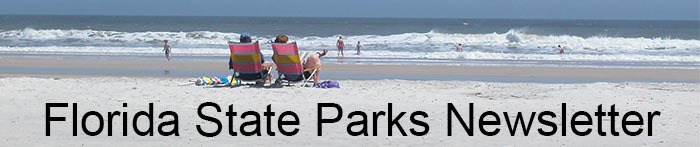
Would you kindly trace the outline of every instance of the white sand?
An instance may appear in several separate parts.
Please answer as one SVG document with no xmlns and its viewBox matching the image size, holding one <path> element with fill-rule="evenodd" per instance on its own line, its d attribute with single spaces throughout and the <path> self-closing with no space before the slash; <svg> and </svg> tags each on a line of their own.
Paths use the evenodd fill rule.
<svg viewBox="0 0 700 147">
<path fill-rule="evenodd" d="M 351 146 L 365 145 L 380 146 L 436 146 L 440 145 L 459 146 L 556 146 L 565 145 L 588 146 L 594 145 L 615 146 L 696 146 L 700 143 L 700 89 L 699 84 L 665 83 L 606 83 L 572 84 L 501 83 L 454 81 L 412 81 L 390 80 L 360 81 L 340 81 L 342 89 L 323 89 L 291 87 L 278 89 L 266 89 L 242 87 L 236 88 L 206 88 L 191 86 L 176 86 L 189 79 L 132 77 L 128 78 L 108 77 L 66 78 L 59 79 L 14 77 L 0 79 L 0 125 L 2 129 L 0 146 L 125 146 L 129 145 L 148 146 L 190 146 L 195 145 L 218 146 L 240 145 L 271 146 L 282 145 L 289 146 L 328 145 Z M 455 136 L 447 137 L 447 103 L 454 103 L 466 118 L 468 103 L 475 103 L 475 117 L 487 110 L 493 110 L 500 114 L 504 111 L 512 113 L 521 112 L 527 113 L 547 110 L 559 113 L 561 103 L 568 103 L 567 116 L 582 110 L 593 113 L 600 103 L 606 111 L 614 103 L 619 113 L 634 110 L 643 113 L 660 110 L 661 116 L 655 118 L 653 136 L 646 136 L 647 130 L 640 136 L 601 137 L 594 133 L 585 137 L 576 137 L 569 128 L 566 137 L 561 137 L 559 133 L 550 137 L 540 136 L 535 130 L 541 126 L 534 124 L 529 136 L 517 135 L 513 137 L 503 129 L 498 136 L 487 137 L 475 130 L 476 136 L 467 136 L 458 124 L 454 124 Z M 136 136 L 129 123 L 129 137 L 121 136 L 121 118 L 117 118 L 113 129 L 116 136 L 106 136 L 106 129 L 98 136 L 87 136 L 78 128 L 78 137 L 71 136 L 71 108 L 55 108 L 51 115 L 67 116 L 67 122 L 52 122 L 51 136 L 45 136 L 45 104 L 49 102 L 78 103 L 78 115 L 82 116 L 86 111 L 95 110 L 104 115 L 112 111 L 129 111 L 129 122 L 137 111 L 147 110 L 147 103 L 154 102 L 156 116 L 167 109 L 178 113 L 180 136 L 161 137 L 155 131 L 155 136 Z M 213 125 L 198 118 L 196 109 L 202 102 L 216 102 L 226 111 L 226 105 L 232 104 L 239 115 L 245 111 L 252 110 L 263 113 L 267 104 L 271 104 L 277 116 L 284 111 L 295 111 L 301 120 L 300 133 L 293 137 L 280 136 L 276 124 L 272 127 L 279 136 L 271 137 L 265 135 L 265 117 L 261 117 L 263 137 L 230 136 L 226 133 L 228 128 L 224 113 L 216 113 L 217 117 L 224 122 L 224 130 L 219 136 L 212 138 L 202 137 L 196 130 L 196 124 L 207 125 L 210 131 Z M 350 121 L 347 117 L 348 112 L 359 110 L 369 113 L 376 111 L 387 111 L 388 102 L 393 103 L 395 112 L 425 111 L 430 116 L 425 120 L 430 126 L 430 132 L 425 136 L 398 137 L 398 130 L 394 130 L 395 136 L 388 137 L 386 118 L 379 120 L 378 136 L 354 137 L 347 134 L 345 128 Z M 325 124 L 323 137 L 316 136 L 316 103 L 331 102 L 341 104 L 346 118 L 335 124 Z M 401 121 L 406 131 L 415 125 L 411 124 L 407 113 Z M 237 133 L 242 120 L 236 116 L 234 126 Z M 88 126 L 96 128 L 96 120 L 92 117 Z M 128 108 L 121 108 L 123 102 L 128 103 Z M 156 126 L 163 120 L 155 119 Z M 618 128 L 621 117 L 616 121 Z"/>
</svg>

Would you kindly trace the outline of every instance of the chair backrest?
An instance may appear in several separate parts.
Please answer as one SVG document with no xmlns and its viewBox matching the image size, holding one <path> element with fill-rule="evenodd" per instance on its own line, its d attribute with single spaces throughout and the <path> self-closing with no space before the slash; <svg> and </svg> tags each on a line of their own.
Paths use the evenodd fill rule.
<svg viewBox="0 0 700 147">
<path fill-rule="evenodd" d="M 296 43 L 273 43 L 272 48 L 274 53 L 273 58 L 277 68 L 281 74 L 303 74 L 303 69 L 300 57 L 298 48 Z"/>
<path fill-rule="evenodd" d="M 229 48 L 231 53 L 230 57 L 232 62 L 232 66 L 235 71 L 241 73 L 261 73 L 263 70 L 262 64 L 261 62 L 262 54 L 261 54 L 258 42 L 253 43 L 229 43 Z"/>
</svg>

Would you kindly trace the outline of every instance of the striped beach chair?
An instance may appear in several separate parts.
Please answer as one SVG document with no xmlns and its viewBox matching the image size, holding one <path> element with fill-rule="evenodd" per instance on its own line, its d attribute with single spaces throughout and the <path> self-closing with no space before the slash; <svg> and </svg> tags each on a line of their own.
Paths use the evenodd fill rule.
<svg viewBox="0 0 700 147">
<path fill-rule="evenodd" d="M 246 82 L 255 81 L 263 81 L 263 85 L 265 80 L 271 80 L 267 77 L 269 77 L 272 67 L 264 68 L 262 62 L 262 54 L 260 50 L 258 42 L 252 43 L 243 43 L 229 42 L 230 56 L 233 69 L 233 76 L 242 81 Z"/>
<path fill-rule="evenodd" d="M 302 82 L 302 87 L 306 85 L 315 75 L 319 68 L 311 69 L 310 73 L 311 73 L 308 77 L 304 75 L 304 69 L 301 61 L 302 59 L 299 54 L 299 51 L 296 43 L 272 43 L 272 48 L 274 52 L 273 59 L 276 65 L 279 75 L 274 84 L 279 85 L 286 83 L 289 85 L 296 82 Z"/>
</svg>

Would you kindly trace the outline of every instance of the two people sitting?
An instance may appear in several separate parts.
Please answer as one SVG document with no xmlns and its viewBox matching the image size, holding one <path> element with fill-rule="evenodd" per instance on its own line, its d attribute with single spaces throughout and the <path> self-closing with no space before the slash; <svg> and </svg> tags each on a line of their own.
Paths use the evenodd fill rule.
<svg viewBox="0 0 700 147">
<path fill-rule="evenodd" d="M 303 60 L 297 60 L 297 66 L 300 61 L 303 68 L 303 77 L 300 76 L 290 79 L 290 77 L 284 77 L 290 81 L 296 81 L 307 80 L 303 78 L 313 77 L 314 85 L 318 84 L 319 73 L 318 69 L 322 66 L 320 58 L 327 54 L 327 50 L 323 50 L 316 53 Z M 265 63 L 264 58 L 262 54 L 260 54 L 260 61 L 262 65 L 264 70 L 261 72 L 264 74 L 258 73 L 238 73 L 238 75 L 233 75 L 237 78 L 244 80 L 252 80 L 259 79 L 255 84 L 263 84 L 267 81 L 271 81 L 271 75 L 269 71 L 270 67 L 275 65 L 272 63 Z M 253 43 L 249 33 L 242 33 L 239 38 L 240 43 Z M 279 43 L 286 44 L 290 39 L 285 35 L 279 35 L 275 37 L 274 43 Z M 230 57 L 229 64 L 229 69 L 234 69 L 234 61 Z M 297 50 L 295 44 L 294 46 L 294 50 Z M 261 78 L 265 76 L 267 78 Z M 273 62 L 275 59 L 273 57 Z M 233 48 L 232 51 L 233 54 Z"/>
</svg>

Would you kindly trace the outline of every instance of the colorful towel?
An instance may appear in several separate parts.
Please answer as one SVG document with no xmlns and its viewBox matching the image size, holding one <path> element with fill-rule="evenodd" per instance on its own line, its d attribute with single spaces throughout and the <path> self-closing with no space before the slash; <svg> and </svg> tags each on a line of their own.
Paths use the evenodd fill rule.
<svg viewBox="0 0 700 147">
<path fill-rule="evenodd" d="M 202 76 L 195 80 L 195 85 L 199 86 L 214 85 L 236 85 L 240 84 L 240 80 L 236 79 L 231 76 L 223 77 L 215 77 L 217 76 L 212 77 Z"/>
</svg>

